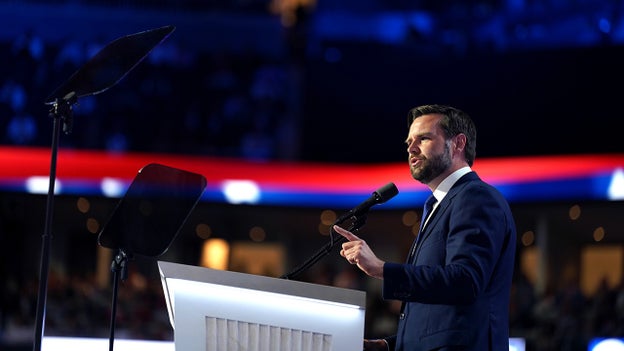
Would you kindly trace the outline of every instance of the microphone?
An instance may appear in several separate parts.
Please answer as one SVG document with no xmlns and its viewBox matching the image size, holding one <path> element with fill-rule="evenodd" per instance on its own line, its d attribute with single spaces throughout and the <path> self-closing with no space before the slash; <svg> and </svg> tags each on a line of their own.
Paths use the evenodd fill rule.
<svg viewBox="0 0 624 351">
<path fill-rule="evenodd" d="M 397 195 L 399 191 L 398 190 L 394 183 L 391 182 L 374 191 L 371 196 L 359 205 L 348 212 L 339 217 L 335 223 L 340 223 L 344 221 L 349 218 L 358 216 L 367 211 L 374 205 L 386 202 L 387 201 Z"/>
</svg>

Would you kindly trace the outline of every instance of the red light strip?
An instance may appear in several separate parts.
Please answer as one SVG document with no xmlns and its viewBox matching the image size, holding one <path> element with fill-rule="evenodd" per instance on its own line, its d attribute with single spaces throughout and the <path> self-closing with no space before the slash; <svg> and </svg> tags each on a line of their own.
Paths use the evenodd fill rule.
<svg viewBox="0 0 624 351">
<path fill-rule="evenodd" d="M 57 156 L 57 178 L 62 179 L 99 180 L 108 177 L 131 181 L 142 167 L 150 163 L 158 163 L 201 174 L 211 183 L 219 183 L 225 180 L 252 180 L 268 188 L 317 190 L 343 192 L 369 191 L 391 181 L 403 189 L 424 189 L 423 185 L 412 180 L 406 163 L 398 162 L 372 165 L 305 163 L 301 162 L 256 162 L 221 158 L 155 153 L 130 153 L 118 154 L 99 151 L 60 149 Z M 495 158 L 477 160 L 473 168 L 485 180 L 497 184 L 567 179 L 612 172 L 616 169 L 624 167 L 624 154 L 576 155 Z M 0 178 L 7 181 L 35 176 L 49 176 L 51 150 L 44 148 L 0 147 Z"/>
</svg>

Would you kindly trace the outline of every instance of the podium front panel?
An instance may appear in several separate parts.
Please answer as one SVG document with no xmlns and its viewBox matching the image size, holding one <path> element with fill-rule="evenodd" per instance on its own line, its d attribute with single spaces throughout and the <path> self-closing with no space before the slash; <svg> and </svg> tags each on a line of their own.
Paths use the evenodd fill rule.
<svg viewBox="0 0 624 351">
<path fill-rule="evenodd" d="M 358 350 L 362 347 L 365 313 L 365 293 L 361 291 L 288 280 L 165 262 L 158 262 L 159 266 L 171 323 L 174 329 L 174 339 L 176 350 L 219 351 L 237 351 L 241 350 L 268 351 L 305 351 Z"/>
</svg>

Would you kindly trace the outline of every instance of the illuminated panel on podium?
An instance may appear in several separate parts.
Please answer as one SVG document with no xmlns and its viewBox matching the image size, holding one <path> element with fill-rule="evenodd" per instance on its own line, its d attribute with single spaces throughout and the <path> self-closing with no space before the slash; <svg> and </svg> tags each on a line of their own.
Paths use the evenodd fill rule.
<svg viewBox="0 0 624 351">
<path fill-rule="evenodd" d="M 233 345 L 254 347 L 260 350 L 299 350 L 320 351 L 361 349 L 364 335 L 365 293 L 361 291 L 233 272 L 222 271 L 165 262 L 159 263 L 170 319 L 173 327 L 176 349 L 216 351 L 230 349 Z"/>
</svg>

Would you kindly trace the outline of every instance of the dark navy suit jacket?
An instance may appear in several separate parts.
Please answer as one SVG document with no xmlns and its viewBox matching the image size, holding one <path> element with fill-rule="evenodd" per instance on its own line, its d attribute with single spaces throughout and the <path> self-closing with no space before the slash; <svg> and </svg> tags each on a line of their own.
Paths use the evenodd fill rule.
<svg viewBox="0 0 624 351">
<path fill-rule="evenodd" d="M 508 351 L 509 327 L 509 302 L 516 243 L 516 228 L 508 203 L 496 189 L 482 181 L 473 171 L 461 177 L 452 187 L 431 216 L 426 226 L 414 243 L 406 264 L 388 263 L 384 264 L 383 298 L 403 301 L 396 335 L 387 339 L 391 350 L 402 351 L 427 351 L 445 347 L 479 351 Z"/>
</svg>

